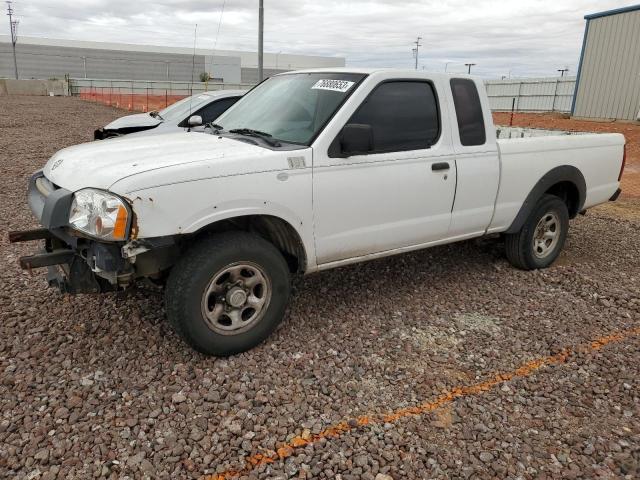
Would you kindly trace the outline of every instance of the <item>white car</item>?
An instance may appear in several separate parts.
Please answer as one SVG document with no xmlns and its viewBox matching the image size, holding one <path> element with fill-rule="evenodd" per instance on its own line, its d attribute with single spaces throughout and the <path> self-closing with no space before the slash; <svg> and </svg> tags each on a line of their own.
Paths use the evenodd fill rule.
<svg viewBox="0 0 640 480">
<path fill-rule="evenodd" d="M 493 234 L 504 236 L 507 260 L 521 269 L 545 268 L 555 260 L 563 247 L 571 218 L 593 206 L 617 198 L 624 164 L 625 138 L 619 134 L 551 135 L 498 140 L 482 81 L 472 76 L 436 74 L 415 71 L 330 69 L 291 72 L 274 76 L 253 89 L 218 119 L 210 134 L 182 132 L 149 138 L 125 138 L 79 145 L 59 151 L 30 179 L 28 203 L 44 229 L 10 233 L 11 241 L 44 239 L 46 252 L 20 258 L 22 268 L 49 267 L 49 284 L 71 293 L 122 290 L 145 278 L 165 286 L 167 316 L 186 342 L 205 354 L 228 355 L 247 350 L 265 339 L 281 321 L 288 301 L 291 277 L 390 255 Z"/>
<path fill-rule="evenodd" d="M 159 111 L 127 115 L 117 119 L 94 132 L 94 140 L 99 140 L 133 134 L 137 136 L 166 133 L 185 130 L 189 128 L 207 124 L 213 121 L 236 102 L 246 92 L 242 90 L 221 90 L 204 92 L 182 99 Z M 200 121 L 189 123 L 191 117 L 196 117 Z"/>
</svg>

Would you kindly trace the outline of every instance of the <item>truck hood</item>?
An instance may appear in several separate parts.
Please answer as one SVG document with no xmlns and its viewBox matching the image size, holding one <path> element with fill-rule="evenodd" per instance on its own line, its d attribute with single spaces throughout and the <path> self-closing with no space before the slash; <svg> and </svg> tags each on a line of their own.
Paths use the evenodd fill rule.
<svg viewBox="0 0 640 480">
<path fill-rule="evenodd" d="M 204 133 L 182 131 L 159 136 L 131 138 L 126 137 L 77 145 L 61 150 L 52 156 L 45 166 L 44 173 L 47 178 L 60 187 L 73 191 L 88 187 L 110 189 L 116 182 L 128 178 L 135 188 L 124 185 L 117 190 L 120 194 L 160 184 L 167 184 L 223 175 L 234 175 L 271 169 L 262 161 L 266 155 L 284 157 L 281 153 L 237 140 Z M 137 176 L 135 182 L 131 181 L 133 176 Z"/>
<path fill-rule="evenodd" d="M 108 124 L 103 128 L 106 130 L 116 130 L 124 128 L 141 127 L 153 127 L 163 122 L 162 120 L 153 117 L 147 113 L 141 113 L 139 114 L 134 114 L 125 116 L 117 119 Z"/>
</svg>

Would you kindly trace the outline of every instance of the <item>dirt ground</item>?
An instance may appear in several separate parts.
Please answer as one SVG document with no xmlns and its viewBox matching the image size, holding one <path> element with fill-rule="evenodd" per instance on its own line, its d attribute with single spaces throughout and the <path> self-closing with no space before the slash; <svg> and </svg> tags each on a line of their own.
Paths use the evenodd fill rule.
<svg viewBox="0 0 640 480">
<path fill-rule="evenodd" d="M 514 126 L 564 130 L 569 131 L 622 133 L 625 137 L 627 142 L 627 159 L 622 181 L 623 196 L 632 197 L 640 197 L 640 124 L 636 123 L 612 122 L 596 122 L 571 119 L 562 114 L 550 114 L 516 113 L 512 122 Z M 508 125 L 510 121 L 511 113 L 494 113 L 495 124 Z"/>
<path fill-rule="evenodd" d="M 566 248 L 557 264 L 545 271 L 524 272 L 509 267 L 496 240 L 465 242 L 330 271 L 300 279 L 285 321 L 269 340 L 249 352 L 226 359 L 207 358 L 188 349 L 170 329 L 164 317 L 162 294 L 142 289 L 127 294 L 64 297 L 47 288 L 43 271 L 23 272 L 17 266 L 18 257 L 34 251 L 36 245 L 8 245 L 7 231 L 36 227 L 25 200 L 26 180 L 58 149 L 90 139 L 94 130 L 123 112 L 73 98 L 1 97 L 0 103 L 0 478 L 49 479 L 124 478 L 379 480 L 461 478 L 487 479 L 636 478 L 640 477 L 640 199 L 629 198 L 597 208 L 572 222 Z"/>
</svg>

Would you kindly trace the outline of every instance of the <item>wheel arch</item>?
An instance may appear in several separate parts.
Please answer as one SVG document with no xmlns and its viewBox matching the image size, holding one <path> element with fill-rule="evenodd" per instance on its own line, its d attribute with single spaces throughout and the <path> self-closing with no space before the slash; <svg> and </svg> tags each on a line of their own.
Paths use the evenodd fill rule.
<svg viewBox="0 0 640 480">
<path fill-rule="evenodd" d="M 548 172 L 536 183 L 527 196 L 514 220 L 505 233 L 515 233 L 520 230 L 542 196 L 546 194 L 552 194 L 561 198 L 567 206 L 570 218 L 574 218 L 583 208 L 586 198 L 586 182 L 580 170 L 573 166 L 567 165 L 563 165 L 552 169 Z"/>
<path fill-rule="evenodd" d="M 233 216 L 218 220 L 203 226 L 190 235 L 198 238 L 204 235 L 211 235 L 217 233 L 229 231 L 244 231 L 256 234 L 273 244 L 283 255 L 292 273 L 304 273 L 308 265 L 308 253 L 300 232 L 288 221 L 278 216 L 259 213 L 261 214 L 249 214 Z"/>
</svg>

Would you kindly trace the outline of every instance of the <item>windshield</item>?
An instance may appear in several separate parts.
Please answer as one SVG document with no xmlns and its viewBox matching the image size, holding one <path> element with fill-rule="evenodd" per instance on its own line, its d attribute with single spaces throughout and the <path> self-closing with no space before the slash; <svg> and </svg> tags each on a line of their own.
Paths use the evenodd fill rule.
<svg viewBox="0 0 640 480">
<path fill-rule="evenodd" d="M 280 75 L 270 78 L 252 90 L 216 120 L 216 123 L 227 131 L 241 129 L 248 129 L 269 134 L 276 140 L 300 144 L 309 145 L 343 102 L 352 92 L 365 75 L 344 73 L 301 73 Z"/>
<path fill-rule="evenodd" d="M 204 94 L 198 94 L 180 100 L 159 111 L 160 116 L 166 121 L 169 120 L 181 121 L 187 118 L 190 112 L 195 112 L 201 107 L 212 101 L 214 97 Z"/>
</svg>

